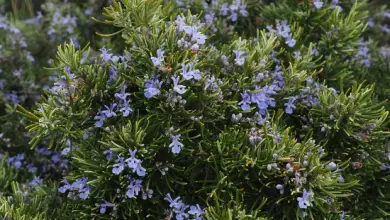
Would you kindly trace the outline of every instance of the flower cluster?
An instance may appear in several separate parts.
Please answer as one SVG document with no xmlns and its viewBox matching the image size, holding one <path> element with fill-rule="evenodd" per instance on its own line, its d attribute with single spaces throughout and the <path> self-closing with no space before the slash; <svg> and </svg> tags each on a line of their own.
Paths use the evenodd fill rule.
<svg viewBox="0 0 390 220">
<path fill-rule="evenodd" d="M 193 52 L 197 52 L 202 45 L 206 43 L 207 36 L 200 32 L 199 30 L 203 28 L 203 24 L 199 24 L 187 25 L 185 21 L 185 17 L 177 16 L 175 23 L 177 26 L 177 31 L 180 36 L 184 31 L 184 37 L 178 40 L 178 46 L 184 49 L 191 48 Z"/>
<path fill-rule="evenodd" d="M 77 195 L 80 199 L 84 199 L 88 198 L 91 189 L 87 183 L 87 179 L 86 177 L 82 177 L 82 178 L 76 180 L 71 184 L 65 179 L 61 181 L 66 185 L 61 186 L 58 190 L 60 193 L 64 193 L 68 191 L 69 191 L 68 196 L 70 198 L 75 199 Z"/>
<path fill-rule="evenodd" d="M 227 16 L 227 19 L 231 20 L 232 22 L 236 22 L 238 18 L 238 15 L 240 15 L 244 17 L 247 17 L 248 15 L 248 11 L 246 10 L 247 6 L 246 4 L 241 2 L 241 0 L 236 0 L 230 5 L 227 4 L 229 3 L 223 3 L 220 10 L 220 14 L 223 16 Z"/>
<path fill-rule="evenodd" d="M 146 190 L 142 185 L 143 181 L 139 179 L 129 178 L 130 182 L 130 183 L 127 188 L 126 196 L 129 198 L 135 198 L 140 194 L 138 193 L 142 192 L 142 199 L 145 200 L 152 197 L 154 191 L 151 189 Z"/>
<path fill-rule="evenodd" d="M 191 206 L 187 205 L 180 200 L 180 197 L 176 197 L 174 200 L 171 196 L 169 192 L 164 199 L 170 203 L 169 206 L 171 209 L 169 216 L 170 219 L 174 216 L 175 216 L 177 220 L 192 219 L 201 220 L 203 215 L 205 214 L 204 209 L 201 209 L 199 205 Z"/>
<path fill-rule="evenodd" d="M 105 105 L 105 109 L 103 110 L 99 109 L 98 113 L 97 114 L 94 118 L 96 121 L 95 125 L 98 127 L 103 127 L 104 123 L 105 120 L 111 118 L 116 117 L 118 112 L 122 114 L 123 117 L 128 117 L 131 112 L 134 110 L 130 107 L 129 103 L 132 101 L 128 98 L 130 95 L 130 93 L 126 93 L 126 86 L 123 86 L 120 92 L 116 93 L 115 92 L 115 96 L 119 101 L 118 103 L 114 103 L 109 106 Z"/>
<path fill-rule="evenodd" d="M 130 150 L 129 149 L 130 157 L 125 160 L 124 158 L 117 155 L 117 159 L 116 161 L 117 163 L 113 165 L 113 167 L 112 172 L 117 175 L 119 174 L 124 170 L 126 165 L 127 165 L 127 167 L 131 169 L 133 173 L 137 173 L 136 174 L 141 177 L 146 175 L 146 169 L 140 164 L 142 164 L 142 160 L 138 159 L 135 155 L 137 151 L 137 150 L 132 151 Z"/>
<path fill-rule="evenodd" d="M 269 33 L 274 32 L 278 35 L 276 36 L 282 37 L 285 39 L 285 43 L 290 47 L 294 47 L 296 44 L 296 40 L 292 38 L 294 37 L 292 35 L 290 26 L 288 25 L 286 20 L 284 20 L 279 23 L 276 24 L 276 31 L 271 24 L 266 27 L 269 32 Z"/>
</svg>

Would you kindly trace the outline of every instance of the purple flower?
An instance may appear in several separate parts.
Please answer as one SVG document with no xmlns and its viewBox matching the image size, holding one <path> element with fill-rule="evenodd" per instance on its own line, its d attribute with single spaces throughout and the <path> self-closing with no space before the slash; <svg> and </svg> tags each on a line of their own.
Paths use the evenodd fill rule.
<svg viewBox="0 0 390 220">
<path fill-rule="evenodd" d="M 117 175 L 121 173 L 124 169 L 125 165 L 124 158 L 119 156 L 120 155 L 117 155 L 117 159 L 116 161 L 117 163 L 113 165 L 113 167 L 112 172 Z"/>
<path fill-rule="evenodd" d="M 268 86 L 268 85 L 261 88 L 258 86 L 256 86 L 256 92 L 251 95 L 251 102 L 257 104 L 258 109 L 260 114 L 265 115 L 266 113 L 266 111 L 269 106 L 274 107 L 275 105 L 274 98 L 273 98 L 270 96 L 277 93 L 274 91 L 276 87 L 271 85 L 272 86 Z"/>
<path fill-rule="evenodd" d="M 110 84 L 115 81 L 116 81 L 118 77 L 118 73 L 117 72 L 113 66 L 112 65 L 109 69 L 109 78 L 107 82 L 109 84 Z"/>
<path fill-rule="evenodd" d="M 295 51 L 293 54 L 293 58 L 299 60 L 303 59 L 302 58 L 301 53 L 300 55 L 300 51 Z"/>
<path fill-rule="evenodd" d="M 37 167 L 36 167 L 31 163 L 27 165 L 28 172 L 33 173 L 37 172 Z"/>
<path fill-rule="evenodd" d="M 187 80 L 194 79 L 199 81 L 201 79 L 201 75 L 199 70 L 197 69 L 193 69 L 193 64 L 191 63 L 187 65 L 183 63 L 182 66 L 182 70 L 181 74 L 185 80 Z"/>
<path fill-rule="evenodd" d="M 169 206 L 172 208 L 176 209 L 180 209 L 184 204 L 183 203 L 180 199 L 180 197 L 178 197 L 174 199 L 173 200 L 171 196 L 169 192 L 166 196 L 165 198 L 164 196 L 164 200 L 168 201 L 170 204 Z"/>
<path fill-rule="evenodd" d="M 180 134 L 176 135 L 171 135 L 172 141 L 169 145 L 170 149 L 171 147 L 172 153 L 176 154 L 180 153 L 181 149 L 184 145 L 180 142 L 180 139 L 181 135 Z"/>
<path fill-rule="evenodd" d="M 119 111 L 123 113 L 121 114 L 125 117 L 126 117 L 132 112 L 134 111 L 132 109 L 129 105 L 130 100 L 128 101 L 127 101 L 120 105 L 120 107 Z"/>
<path fill-rule="evenodd" d="M 130 154 L 130 158 L 126 159 L 125 162 L 127 163 L 128 167 L 132 169 L 132 172 L 137 173 L 138 176 L 145 176 L 146 170 L 145 168 L 141 166 L 142 160 L 137 159 L 135 156 L 137 150 L 132 151 L 130 150 L 129 149 Z"/>
<path fill-rule="evenodd" d="M 318 9 L 322 8 L 324 3 L 322 1 L 318 0 L 314 0 L 313 3 L 316 9 Z"/>
<path fill-rule="evenodd" d="M 204 44 L 206 39 L 208 37 L 198 31 L 198 27 L 196 26 L 184 26 L 184 30 L 190 37 L 191 35 L 191 40 L 192 42 L 196 42 L 198 45 L 202 45 Z"/>
<path fill-rule="evenodd" d="M 65 184 L 65 185 L 59 188 L 58 190 L 60 193 L 64 193 L 71 188 L 71 186 L 67 180 L 65 179 L 64 178 L 61 182 Z"/>
<path fill-rule="evenodd" d="M 316 46 L 315 45 L 312 49 L 312 50 L 311 54 L 315 56 L 319 56 L 319 53 Z"/>
<path fill-rule="evenodd" d="M 12 91 L 12 93 L 8 93 L 4 94 L 4 97 L 14 104 L 18 104 L 20 101 L 20 97 L 18 96 L 16 91 Z"/>
<path fill-rule="evenodd" d="M 244 56 L 243 58 L 244 52 L 238 49 L 239 50 L 235 50 L 234 52 L 236 57 L 235 59 L 235 63 L 239 66 L 242 66 L 244 64 L 245 60 Z"/>
<path fill-rule="evenodd" d="M 64 148 L 61 152 L 61 155 L 67 155 L 70 151 L 70 147 L 66 147 L 68 148 Z"/>
<path fill-rule="evenodd" d="M 246 4 L 242 4 L 241 6 L 240 4 L 239 10 L 241 15 L 245 17 L 248 16 L 248 13 L 246 9 L 247 5 Z"/>
<path fill-rule="evenodd" d="M 390 169 L 390 164 L 386 163 L 385 165 L 381 165 L 379 168 L 381 169 L 379 170 L 384 170 L 382 171 Z"/>
<path fill-rule="evenodd" d="M 183 204 L 180 208 L 181 209 L 178 209 L 174 210 L 174 211 L 176 215 L 176 220 L 182 220 L 187 219 L 189 218 L 189 214 L 186 211 L 186 209 L 190 206 L 186 205 Z"/>
<path fill-rule="evenodd" d="M 71 185 L 71 189 L 74 190 L 81 190 L 87 186 L 87 178 L 85 177 L 81 177 L 83 178 L 78 179 L 74 182 Z"/>
<path fill-rule="evenodd" d="M 147 190 L 149 191 L 143 192 L 142 197 L 143 200 L 145 200 L 152 197 L 152 195 L 154 191 L 151 189 Z"/>
<path fill-rule="evenodd" d="M 332 162 L 330 162 L 327 167 L 332 170 L 336 169 L 337 166 L 336 163 Z"/>
<path fill-rule="evenodd" d="M 389 18 L 390 18 L 390 10 L 389 9 L 384 12 L 384 17 Z"/>
<path fill-rule="evenodd" d="M 372 28 L 373 26 L 374 28 L 374 23 L 373 19 L 369 18 L 371 19 L 368 19 L 367 25 Z"/>
<path fill-rule="evenodd" d="M 56 163 L 59 162 L 61 158 L 59 157 L 61 157 L 60 154 L 53 154 L 51 158 L 51 160 L 54 162 L 52 163 Z"/>
<path fill-rule="evenodd" d="M 164 54 L 165 52 L 163 50 L 159 49 L 157 51 L 157 57 L 151 57 L 151 59 L 155 67 L 159 67 L 160 66 L 163 61 L 164 63 Z"/>
<path fill-rule="evenodd" d="M 179 83 L 179 77 L 171 77 L 171 80 L 172 78 L 174 84 L 174 88 L 173 88 L 175 92 L 177 92 L 179 94 L 184 94 L 186 91 L 186 86 L 177 84 Z"/>
<path fill-rule="evenodd" d="M 220 10 L 221 11 L 221 15 L 224 16 L 226 16 L 229 10 L 228 8 L 228 4 L 227 3 L 223 3 Z"/>
<path fill-rule="evenodd" d="M 302 197 L 298 197 L 297 199 L 299 208 L 304 209 L 306 209 L 309 205 L 310 207 L 310 202 L 308 201 L 309 197 L 313 194 L 311 193 L 306 191 L 306 189 L 304 189 L 303 195 Z"/>
<path fill-rule="evenodd" d="M 80 199 L 84 199 L 88 198 L 88 196 L 90 193 L 90 188 L 87 184 L 85 187 L 79 190 L 79 197 Z"/>
<path fill-rule="evenodd" d="M 100 108 L 97 114 L 94 118 L 94 119 L 98 121 L 94 124 L 98 127 L 102 127 L 104 123 L 104 120 L 106 117 L 102 110 Z"/>
<path fill-rule="evenodd" d="M 108 52 L 112 49 L 107 49 L 104 47 L 100 49 L 101 53 L 100 57 L 101 57 L 104 62 L 107 62 L 111 60 L 113 55 L 114 54 Z"/>
<path fill-rule="evenodd" d="M 113 104 L 109 107 L 106 105 L 105 104 L 106 110 L 102 111 L 102 112 L 107 118 L 111 118 L 112 117 L 117 116 L 114 110 L 117 105 L 118 104 Z"/>
<path fill-rule="evenodd" d="M 286 106 L 285 112 L 288 114 L 292 114 L 294 109 L 297 107 L 293 104 L 295 102 L 296 98 L 297 97 L 290 97 L 287 103 L 283 104 Z"/>
<path fill-rule="evenodd" d="M 106 159 L 106 160 L 110 161 L 112 158 L 113 154 L 111 150 L 110 149 L 106 150 L 102 153 L 107 154 Z"/>
<path fill-rule="evenodd" d="M 177 27 L 178 32 L 182 32 L 182 30 L 183 32 L 185 25 L 186 27 L 184 18 L 179 15 L 178 15 L 175 21 L 176 25 L 178 25 L 178 29 Z"/>
<path fill-rule="evenodd" d="M 121 89 L 120 94 L 119 92 L 114 95 L 115 97 L 123 101 L 126 101 L 128 96 L 130 96 L 130 93 L 126 93 L 126 86 L 124 85 Z"/>
<path fill-rule="evenodd" d="M 201 216 L 205 214 L 204 209 L 201 209 L 199 205 L 197 203 L 196 206 L 190 206 L 190 211 L 189 209 L 188 213 L 195 216 L 196 218 L 196 220 L 201 219 Z"/>
<path fill-rule="evenodd" d="M 115 205 L 115 204 L 105 201 L 107 200 L 102 199 L 102 202 L 104 202 L 99 205 L 100 209 L 100 214 L 104 214 L 106 212 L 106 208 L 109 207 L 114 207 Z"/>
<path fill-rule="evenodd" d="M 245 90 L 242 94 L 241 92 L 242 101 L 241 101 L 237 104 L 240 105 L 242 110 L 245 111 L 249 110 L 250 109 L 251 99 L 251 95 L 249 91 L 247 90 Z"/>
<path fill-rule="evenodd" d="M 128 190 L 126 193 L 127 197 L 130 198 L 134 198 L 139 195 L 139 193 L 142 189 L 142 180 L 134 179 L 132 179 L 128 187 L 127 186 Z"/>
<path fill-rule="evenodd" d="M 39 176 L 35 176 L 33 180 L 31 181 L 31 185 L 35 187 L 35 186 L 40 185 L 44 182 L 43 181 Z"/>
<path fill-rule="evenodd" d="M 155 80 L 147 80 L 145 83 L 145 87 L 144 94 L 146 98 L 152 98 L 154 96 L 158 95 L 160 92 L 159 88 L 161 88 L 162 84 L 157 78 L 159 77 L 157 76 L 155 76 Z"/>
</svg>

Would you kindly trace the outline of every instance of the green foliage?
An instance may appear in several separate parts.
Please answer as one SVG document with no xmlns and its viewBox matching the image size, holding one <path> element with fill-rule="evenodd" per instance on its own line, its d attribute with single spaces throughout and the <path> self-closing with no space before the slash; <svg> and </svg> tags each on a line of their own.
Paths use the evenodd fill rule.
<svg viewBox="0 0 390 220">
<path fill-rule="evenodd" d="M 387 82 L 388 60 L 385 54 L 371 51 L 378 48 L 377 37 L 371 35 L 367 24 L 369 3 L 345 1 L 337 5 L 328 1 L 321 7 L 305 0 L 266 1 L 262 6 L 253 0 L 245 1 L 246 7 L 234 9 L 235 0 L 205 3 L 198 1 L 169 2 L 146 0 L 115 1 L 103 10 L 105 18 L 94 18 L 95 22 L 109 27 L 97 34 L 109 40 L 93 42 L 90 46 L 83 40 L 81 46 L 72 40 L 57 47 L 57 56 L 47 69 L 58 73 L 52 87 L 45 90 L 35 108 L 22 102 L 17 112 L 30 122 L 26 127 L 32 135 L 28 142 L 33 149 L 44 143 L 71 163 L 71 171 L 62 173 L 67 179 L 58 184 L 49 181 L 33 189 L 30 184 L 20 185 L 31 175 L 8 168 L 4 159 L 1 165 L 0 174 L 4 194 L 1 198 L 0 214 L 17 219 L 181 219 L 264 219 L 338 219 L 346 214 L 350 219 L 385 218 L 389 215 L 390 192 L 386 186 L 389 178 L 388 117 L 386 82 L 378 82 L 376 89 L 373 83 L 380 75 Z M 95 45 L 102 45 L 101 54 L 94 52 Z M 14 107 L 7 103 L 7 112 L 13 113 Z M 231 8 L 223 14 L 224 3 Z M 66 3 L 59 13 L 68 11 Z M 81 8 L 74 11 L 81 18 Z M 47 13 L 54 16 L 55 10 L 50 9 Z"/>
</svg>

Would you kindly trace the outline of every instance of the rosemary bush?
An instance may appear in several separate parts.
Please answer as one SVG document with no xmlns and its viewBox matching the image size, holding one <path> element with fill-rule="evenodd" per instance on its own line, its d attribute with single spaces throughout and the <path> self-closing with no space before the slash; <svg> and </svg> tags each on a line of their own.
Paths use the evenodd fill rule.
<svg viewBox="0 0 390 220">
<path fill-rule="evenodd" d="M 55 22 L 57 10 L 44 12 L 49 42 L 62 41 L 70 37 L 74 39 L 58 45 L 55 59 L 39 66 L 29 64 L 28 53 L 22 48 L 17 58 L 33 67 L 32 76 L 37 77 L 43 65 L 53 81 L 45 85 L 40 100 L 20 101 L 16 111 L 24 120 L 13 128 L 19 131 L 28 120 L 26 139 L 20 145 L 34 149 L 28 160 L 46 160 L 52 171 L 37 169 L 35 179 L 20 187 L 29 176 L 17 169 L 30 169 L 20 154 L 5 156 L 0 166 L 0 180 L 5 184 L 0 212 L 4 217 L 46 219 L 296 219 L 386 219 L 389 213 L 390 192 L 386 186 L 389 179 L 390 157 L 388 123 L 387 87 L 389 68 L 389 54 L 387 48 L 389 10 L 375 2 L 357 1 L 296 0 L 268 1 L 247 0 L 194 1 L 116 0 L 103 9 L 103 17 L 92 18 L 94 27 L 102 27 L 97 36 L 82 35 L 84 27 L 72 24 L 73 18 L 62 14 L 65 23 Z M 11 93 L 4 95 L 8 114 L 18 120 Z M 66 2 L 63 7 L 74 4 L 80 7 L 73 11 L 85 25 L 89 23 L 82 11 L 86 6 Z M 50 36 L 60 30 L 67 30 L 69 35 Z M 9 147 L 8 152 L 18 152 L 17 147 Z M 7 129 L 10 137 L 18 133 Z M 49 0 L 42 8 L 51 8 Z M 42 204 L 48 204 L 53 208 L 44 209 Z M 46 62 L 50 57 L 39 57 Z M 18 88 L 27 88 L 20 83 Z"/>
</svg>

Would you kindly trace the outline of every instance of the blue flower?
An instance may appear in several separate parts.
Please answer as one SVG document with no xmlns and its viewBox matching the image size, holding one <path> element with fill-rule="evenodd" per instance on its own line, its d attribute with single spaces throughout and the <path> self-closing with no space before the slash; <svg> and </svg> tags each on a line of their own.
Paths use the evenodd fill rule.
<svg viewBox="0 0 390 220">
<path fill-rule="evenodd" d="M 113 54 L 108 52 L 112 49 L 107 49 L 104 47 L 100 49 L 101 53 L 100 57 L 101 57 L 104 62 L 107 62 L 111 60 L 113 55 L 111 55 Z"/>
<path fill-rule="evenodd" d="M 180 153 L 182 147 L 184 146 L 180 141 L 181 134 L 177 134 L 179 135 L 171 135 L 172 141 L 169 145 L 169 146 L 171 149 L 172 153 L 176 154 Z"/>
<path fill-rule="evenodd" d="M 188 213 L 195 216 L 196 218 L 194 219 L 198 220 L 201 220 L 201 215 L 202 217 L 205 213 L 204 209 L 201 209 L 199 205 L 197 203 L 196 206 L 190 206 L 190 211 L 189 209 Z"/>
<path fill-rule="evenodd" d="M 71 186 L 67 180 L 66 179 L 62 179 L 64 180 L 60 181 L 66 185 L 60 187 L 58 190 L 60 193 L 64 193 L 71 188 Z"/>
<path fill-rule="evenodd" d="M 99 205 L 100 209 L 100 214 L 104 214 L 106 212 L 106 208 L 109 207 L 114 207 L 115 205 L 115 204 L 105 201 L 107 200 L 102 199 L 102 202 L 104 202 Z"/>
<path fill-rule="evenodd" d="M 127 101 L 120 105 L 120 107 L 119 111 L 122 112 L 123 117 L 127 117 L 132 111 L 133 113 L 133 109 L 129 106 L 129 102 L 131 101 Z"/>
<path fill-rule="evenodd" d="M 171 196 L 169 192 L 166 196 L 165 198 L 164 196 L 164 200 L 168 201 L 170 204 L 169 206 L 172 208 L 176 209 L 180 209 L 184 204 L 183 203 L 180 199 L 180 197 L 178 197 L 174 199 L 173 200 Z"/>
<path fill-rule="evenodd" d="M 238 49 L 239 50 L 235 50 L 234 52 L 236 57 L 235 59 L 235 63 L 239 66 L 242 66 L 244 64 L 245 60 L 244 56 L 243 58 L 244 52 Z"/>
<path fill-rule="evenodd" d="M 229 10 L 228 8 L 228 4 L 227 3 L 223 3 L 220 10 L 221 11 L 221 15 L 224 16 L 226 16 Z"/>
<path fill-rule="evenodd" d="M 111 150 L 109 149 L 107 150 L 106 150 L 102 153 L 107 154 L 106 159 L 107 161 L 108 159 L 108 161 L 112 159 L 113 154 Z"/>
<path fill-rule="evenodd" d="M 332 170 L 336 169 L 337 165 L 336 163 L 332 162 L 330 162 L 327 167 Z"/>
<path fill-rule="evenodd" d="M 261 88 L 258 86 L 256 86 L 256 92 L 251 95 L 251 101 L 256 104 L 260 114 L 265 115 L 266 113 L 266 111 L 269 106 L 274 107 L 275 105 L 274 98 L 271 97 L 271 95 L 275 94 L 275 86 L 269 86 L 267 85 L 262 88 Z"/>
<path fill-rule="evenodd" d="M 97 120 L 95 124 L 96 127 L 102 127 L 104 123 L 104 119 L 107 117 L 105 115 L 101 110 L 100 108 L 97 114 L 94 118 L 94 120 Z"/>
<path fill-rule="evenodd" d="M 16 91 L 12 91 L 11 93 L 6 93 L 5 92 L 4 97 L 14 104 L 18 104 L 20 101 L 20 97 L 18 96 Z"/>
<path fill-rule="evenodd" d="M 189 217 L 189 215 L 186 210 L 187 210 L 189 206 L 188 205 L 184 205 L 184 204 L 178 209 L 174 210 L 174 211 L 176 215 L 176 220 L 181 220 L 188 219 Z"/>
<path fill-rule="evenodd" d="M 193 69 L 193 65 L 194 64 L 190 63 L 187 65 L 183 63 L 182 66 L 182 70 L 181 74 L 185 80 L 187 80 L 194 79 L 199 81 L 201 79 L 201 75 L 199 70 L 197 69 Z"/>
<path fill-rule="evenodd" d="M 31 181 L 31 185 L 35 187 L 35 186 L 40 185 L 44 182 L 43 181 L 39 176 L 35 176 L 33 180 Z"/>
<path fill-rule="evenodd" d="M 306 209 L 309 205 L 310 207 L 310 202 L 308 201 L 309 197 L 313 194 L 311 193 L 306 191 L 306 189 L 304 189 L 303 195 L 302 197 L 298 197 L 297 199 L 299 208 L 304 209 Z"/>
<path fill-rule="evenodd" d="M 241 15 L 245 17 L 248 16 L 248 13 L 246 9 L 247 5 L 245 4 L 243 4 L 239 6 L 239 10 Z"/>
<path fill-rule="evenodd" d="M 118 77 L 118 73 L 117 72 L 113 66 L 112 65 L 109 69 L 109 78 L 107 82 L 109 84 L 110 84 L 115 81 L 116 81 Z"/>
<path fill-rule="evenodd" d="M 179 83 L 179 77 L 173 77 L 175 76 L 171 77 L 171 80 L 172 78 L 174 84 L 174 88 L 173 88 L 175 92 L 177 92 L 179 94 L 184 94 L 186 91 L 186 86 L 177 84 Z"/>
<path fill-rule="evenodd" d="M 151 198 L 154 191 L 151 189 L 147 190 L 149 191 L 143 192 L 142 197 L 143 200 L 146 200 L 147 198 Z"/>
<path fill-rule="evenodd" d="M 302 58 L 300 51 L 296 51 L 294 52 L 293 53 L 293 58 L 299 60 L 303 59 Z"/>
<path fill-rule="evenodd" d="M 390 169 L 390 164 L 386 163 L 385 165 L 381 165 L 380 168 L 380 170 L 384 170 L 382 171 Z"/>
<path fill-rule="evenodd" d="M 126 93 L 126 85 L 124 85 L 121 89 L 120 94 L 119 92 L 114 95 L 115 97 L 123 101 L 127 101 L 127 97 L 130 96 L 130 93 Z"/>
<path fill-rule="evenodd" d="M 157 51 L 157 57 L 151 57 L 151 59 L 155 67 L 159 67 L 164 60 L 164 54 L 165 52 L 163 50 L 159 49 Z"/>
<path fill-rule="evenodd" d="M 292 114 L 294 109 L 297 107 L 294 104 L 294 103 L 296 99 L 296 97 L 290 97 L 288 100 L 288 102 L 284 104 L 286 106 L 285 111 L 288 114 Z"/>
<path fill-rule="evenodd" d="M 186 26 L 185 21 L 185 19 L 179 15 L 178 15 L 175 21 L 175 24 L 178 25 L 178 29 L 177 27 L 178 32 L 182 32 L 183 31 L 185 26 Z"/>
<path fill-rule="evenodd" d="M 130 158 L 126 159 L 125 162 L 127 163 L 128 167 L 132 169 L 132 172 L 137 173 L 138 176 L 145 176 L 146 172 L 146 170 L 141 164 L 142 162 L 143 161 L 136 158 L 135 155 L 137 151 L 138 150 L 135 150 L 133 151 L 129 150 L 130 154 Z"/>
<path fill-rule="evenodd" d="M 59 157 L 61 157 L 60 154 L 53 154 L 51 157 L 51 161 L 52 159 L 53 163 L 55 163 L 59 162 L 61 158 Z"/>
<path fill-rule="evenodd" d="M 87 184 L 85 187 L 79 190 L 79 197 L 80 199 L 84 199 L 88 198 L 88 197 L 90 193 L 90 188 Z"/>
<path fill-rule="evenodd" d="M 111 118 L 112 117 L 117 116 L 114 110 L 117 105 L 118 104 L 113 104 L 109 107 L 106 105 L 105 104 L 106 110 L 103 110 L 102 112 L 107 118 Z"/>
<path fill-rule="evenodd" d="M 322 8 L 324 3 L 322 1 L 318 0 L 314 0 L 313 3 L 316 9 L 318 9 Z"/>
<path fill-rule="evenodd" d="M 78 179 L 74 182 L 72 183 L 71 188 L 73 190 L 80 190 L 86 187 L 87 179 L 86 177 L 81 177 L 83 178 Z"/>
<path fill-rule="evenodd" d="M 126 193 L 126 194 L 128 198 L 134 198 L 139 195 L 139 193 L 142 189 L 142 180 L 135 179 L 131 179 L 131 181 L 128 187 L 127 186 L 128 190 Z"/>
<path fill-rule="evenodd" d="M 159 77 L 157 76 L 156 75 L 154 80 L 146 80 L 145 84 L 145 88 L 144 92 L 145 92 L 144 94 L 146 98 L 152 98 L 154 96 L 158 95 L 160 92 L 159 88 L 161 88 L 162 84 L 157 78 Z"/>
<path fill-rule="evenodd" d="M 28 172 L 32 173 L 36 173 L 37 171 L 37 167 L 33 166 L 33 164 L 31 163 L 27 165 Z"/>
<path fill-rule="evenodd" d="M 242 110 L 245 111 L 249 110 L 250 109 L 251 99 L 251 95 L 249 91 L 247 90 L 245 90 L 242 94 L 241 92 L 242 101 L 241 101 L 237 104 L 240 105 Z"/>
<path fill-rule="evenodd" d="M 61 152 L 61 155 L 67 155 L 70 151 L 70 147 L 66 147 L 68 148 L 64 148 Z"/>
<path fill-rule="evenodd" d="M 119 156 L 120 155 L 117 155 L 117 159 L 116 161 L 117 163 L 113 165 L 113 167 L 112 172 L 117 175 L 121 173 L 124 169 L 125 165 L 124 158 Z"/>
<path fill-rule="evenodd" d="M 207 39 L 207 36 L 199 32 L 198 31 L 198 27 L 196 26 L 184 26 L 184 32 L 190 36 L 191 36 L 191 40 L 192 42 L 196 42 L 198 45 L 202 45 L 204 44 L 206 39 Z"/>
</svg>

